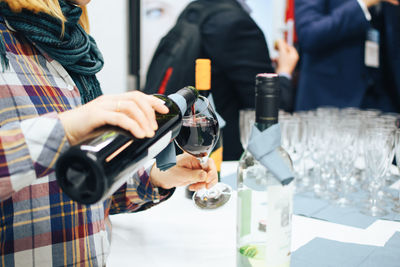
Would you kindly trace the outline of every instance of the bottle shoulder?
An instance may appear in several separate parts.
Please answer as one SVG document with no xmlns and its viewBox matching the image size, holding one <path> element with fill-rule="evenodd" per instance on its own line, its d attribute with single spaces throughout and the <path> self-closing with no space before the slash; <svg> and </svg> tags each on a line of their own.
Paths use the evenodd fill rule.
<svg viewBox="0 0 400 267">
<path fill-rule="evenodd" d="M 245 168 L 254 166 L 255 165 L 261 165 L 253 156 L 248 150 L 245 150 L 241 156 L 239 160 L 239 166 L 241 166 Z M 280 145 L 276 150 L 282 158 L 288 167 L 293 171 L 293 165 L 292 160 L 290 156 L 286 150 L 284 150 Z"/>
<path fill-rule="evenodd" d="M 273 185 L 281 185 L 278 181 L 274 176 L 267 168 L 254 158 L 250 152 L 246 150 L 242 155 L 239 161 L 238 166 L 238 186 L 245 184 L 249 187 L 259 191 L 265 190 L 266 186 Z M 292 161 L 289 155 L 281 146 L 275 149 L 280 155 L 283 159 L 287 166 L 293 171 Z"/>
</svg>

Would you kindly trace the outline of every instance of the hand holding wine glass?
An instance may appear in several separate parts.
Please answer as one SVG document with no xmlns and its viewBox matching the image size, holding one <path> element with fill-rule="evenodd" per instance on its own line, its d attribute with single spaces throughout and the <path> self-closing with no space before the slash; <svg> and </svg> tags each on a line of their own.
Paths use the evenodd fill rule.
<svg viewBox="0 0 400 267">
<path fill-rule="evenodd" d="M 192 108 L 191 114 L 186 114 L 183 118 L 181 131 L 175 140 L 178 146 L 184 151 L 196 157 L 204 170 L 208 168 L 208 158 L 219 137 L 220 132 L 217 118 L 207 98 L 200 96 Z M 220 207 L 228 201 L 231 193 L 231 188 L 228 186 L 220 183 L 210 189 L 202 189 L 196 192 L 193 196 L 193 200 L 198 207 L 205 209 L 212 209 Z"/>
<path fill-rule="evenodd" d="M 199 161 L 194 157 L 186 153 L 177 156 L 177 162 L 175 166 L 171 168 L 166 171 L 162 171 L 154 165 L 151 171 L 150 176 L 151 181 L 152 185 L 166 189 L 170 189 L 174 187 L 185 186 L 190 184 L 189 189 L 194 191 L 199 190 L 203 188 L 210 188 L 215 185 L 218 181 L 217 169 L 212 159 L 210 159 L 207 168 L 202 168 Z"/>
</svg>

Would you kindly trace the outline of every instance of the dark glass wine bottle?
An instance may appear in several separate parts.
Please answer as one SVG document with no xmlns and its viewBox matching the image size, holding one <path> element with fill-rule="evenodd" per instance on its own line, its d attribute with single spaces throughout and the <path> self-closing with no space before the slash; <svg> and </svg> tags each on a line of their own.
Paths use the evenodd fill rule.
<svg viewBox="0 0 400 267">
<path fill-rule="evenodd" d="M 173 94 L 168 96 L 156 95 L 155 96 L 165 101 L 165 105 L 169 108 L 169 113 L 165 114 L 156 114 L 156 119 L 158 124 L 158 128 L 153 138 L 136 139 L 131 133 L 119 128 L 109 126 L 103 127 L 96 132 L 95 137 L 88 140 L 78 145 L 70 147 L 66 152 L 61 155 L 56 164 L 56 175 L 58 183 L 64 192 L 72 199 L 83 204 L 92 204 L 105 199 L 110 196 L 125 183 L 136 169 L 160 153 L 179 133 L 181 126 L 181 120 L 183 115 L 191 107 L 198 97 L 198 91 L 193 87 L 186 87 Z"/>
<path fill-rule="evenodd" d="M 212 102 L 211 87 L 211 59 L 200 58 L 196 60 L 195 71 L 195 86 L 199 93 L 201 95 L 207 98 Z M 218 174 L 218 181 L 220 181 L 220 175 L 221 167 L 223 159 L 223 144 L 222 129 L 220 129 L 220 134 L 218 139 L 210 155 L 210 159 L 211 157 L 215 162 Z M 194 192 L 187 189 L 186 192 L 187 197 L 191 198 Z M 215 109 L 215 106 L 212 107 Z"/>
</svg>

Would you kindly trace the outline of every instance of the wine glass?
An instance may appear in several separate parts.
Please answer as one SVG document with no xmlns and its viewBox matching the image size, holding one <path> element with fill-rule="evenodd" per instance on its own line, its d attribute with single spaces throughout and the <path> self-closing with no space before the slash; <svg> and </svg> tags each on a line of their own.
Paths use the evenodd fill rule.
<svg viewBox="0 0 400 267">
<path fill-rule="evenodd" d="M 244 150 L 247 149 L 248 140 L 251 130 L 251 129 L 254 124 L 255 118 L 255 109 L 243 109 L 239 111 L 239 127 L 240 139 L 242 146 Z"/>
<path fill-rule="evenodd" d="M 335 203 L 341 206 L 347 206 L 353 204 L 349 197 L 350 185 L 351 187 L 350 181 L 358 151 L 357 149 L 358 145 L 357 141 L 358 137 L 359 127 L 358 129 L 359 120 L 352 118 L 344 117 L 342 121 L 337 125 L 336 130 L 336 135 L 341 137 L 335 140 L 334 145 L 334 152 L 335 156 L 334 159 L 336 163 L 336 171 L 339 176 L 340 188 L 338 188 L 339 198 Z"/>
<path fill-rule="evenodd" d="M 175 139 L 176 144 L 184 151 L 196 157 L 199 161 L 203 168 L 207 167 L 209 155 L 217 142 L 220 134 L 218 121 L 215 113 L 207 98 L 200 96 L 192 107 L 192 108 L 182 119 L 182 127 L 180 132 Z M 209 189 L 204 189 L 197 191 L 193 194 L 193 201 L 200 209 L 215 209 L 225 204 L 230 198 L 232 190 L 228 185 L 219 182 L 218 184 Z"/>
<path fill-rule="evenodd" d="M 396 164 L 399 169 L 400 167 L 400 129 L 397 129 L 395 133 L 395 150 Z M 392 209 L 395 213 L 396 212 L 400 213 L 400 188 L 398 188 L 398 196 L 397 201 Z"/>
<path fill-rule="evenodd" d="M 370 189 L 371 197 L 369 205 L 362 210 L 362 213 L 374 216 L 383 216 L 387 214 L 387 211 L 378 204 L 378 193 L 382 185 L 383 180 L 383 176 L 387 167 L 388 167 L 391 162 L 391 156 L 394 144 L 394 137 L 393 130 L 381 127 L 374 127 L 369 129 L 366 135 L 366 141 L 364 145 L 364 153 L 367 172 L 370 176 Z"/>
</svg>

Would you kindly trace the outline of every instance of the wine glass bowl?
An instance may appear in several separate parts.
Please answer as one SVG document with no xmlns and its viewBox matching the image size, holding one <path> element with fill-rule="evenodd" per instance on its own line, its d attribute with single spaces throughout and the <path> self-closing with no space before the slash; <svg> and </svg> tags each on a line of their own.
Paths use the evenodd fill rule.
<svg viewBox="0 0 400 267">
<path fill-rule="evenodd" d="M 182 128 L 175 140 L 178 146 L 184 151 L 198 158 L 202 164 L 206 163 L 209 155 L 218 140 L 220 132 L 217 118 L 207 98 L 200 96 L 190 111 L 183 116 L 182 121 Z"/>
<path fill-rule="evenodd" d="M 179 134 L 175 139 L 176 144 L 185 152 L 195 156 L 199 161 L 202 167 L 206 169 L 208 162 L 208 158 L 218 140 L 220 133 L 217 117 L 207 98 L 200 96 L 199 97 L 192 107 L 182 118 L 182 126 Z M 231 189 L 229 186 L 219 182 L 218 184 L 209 189 L 204 189 L 197 191 L 193 194 L 193 200 L 197 207 L 204 209 L 215 209 L 225 204 L 230 199 Z"/>
<path fill-rule="evenodd" d="M 250 135 L 251 129 L 254 124 L 255 118 L 255 109 L 243 109 L 239 111 L 239 131 L 240 139 L 242 146 L 244 150 L 247 148 L 248 139 Z"/>
</svg>

